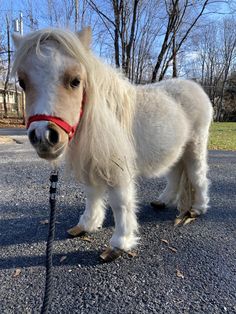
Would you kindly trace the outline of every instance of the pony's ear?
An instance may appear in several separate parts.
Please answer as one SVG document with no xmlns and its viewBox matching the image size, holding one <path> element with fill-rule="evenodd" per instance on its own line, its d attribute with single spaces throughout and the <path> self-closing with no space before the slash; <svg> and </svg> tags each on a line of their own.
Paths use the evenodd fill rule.
<svg viewBox="0 0 236 314">
<path fill-rule="evenodd" d="M 17 49 L 19 46 L 21 41 L 22 41 L 23 38 L 24 37 L 16 33 L 13 33 L 12 35 L 12 39 L 15 46 Z"/>
<path fill-rule="evenodd" d="M 90 26 L 88 27 L 87 27 L 83 29 L 79 32 L 77 32 L 77 35 L 79 39 L 83 45 L 86 49 L 90 49 L 91 41 L 92 43 L 92 31 Z"/>
</svg>

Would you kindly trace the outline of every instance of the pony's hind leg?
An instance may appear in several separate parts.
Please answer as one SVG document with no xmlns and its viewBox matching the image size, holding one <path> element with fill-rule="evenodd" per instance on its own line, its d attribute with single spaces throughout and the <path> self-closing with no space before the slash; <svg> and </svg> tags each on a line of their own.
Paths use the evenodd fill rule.
<svg viewBox="0 0 236 314">
<path fill-rule="evenodd" d="M 86 232 L 91 232 L 95 231 L 101 227 L 104 220 L 105 214 L 105 210 L 104 199 L 103 199 L 105 191 L 105 187 L 103 186 L 97 186 L 95 187 L 91 186 L 87 186 L 86 188 L 85 186 L 86 202 L 86 207 L 84 212 L 82 216 L 81 216 L 78 224 L 72 228 L 68 230 L 68 233 L 72 236 L 78 236 L 82 235 Z"/>
<path fill-rule="evenodd" d="M 110 188 L 108 194 L 109 192 L 109 202 L 112 209 L 114 215 L 115 225 L 115 230 L 110 241 L 111 249 L 105 251 L 101 256 L 104 261 L 109 261 L 117 257 L 123 251 L 129 251 L 137 245 L 138 241 L 137 233 L 138 229 L 138 225 L 136 215 L 136 209 L 135 188 L 134 183 L 129 183 L 128 186 Z"/>
<path fill-rule="evenodd" d="M 208 207 L 209 198 L 208 195 L 208 188 L 209 182 L 207 178 L 207 172 L 208 168 L 207 163 L 207 138 L 205 134 L 196 138 L 195 138 L 193 142 L 189 143 L 186 149 L 184 156 L 184 161 L 186 169 L 187 175 L 191 183 L 192 187 L 193 195 L 192 206 L 191 211 L 192 215 L 199 215 L 205 213 Z"/>
<path fill-rule="evenodd" d="M 182 172 L 183 172 L 183 164 L 181 160 L 175 164 L 170 170 L 166 176 L 167 180 L 167 184 L 166 187 L 163 192 L 158 198 L 156 201 L 151 202 L 151 205 L 155 208 L 159 208 L 164 207 L 168 205 L 175 204 L 176 202 L 179 186 L 180 181 Z"/>
</svg>

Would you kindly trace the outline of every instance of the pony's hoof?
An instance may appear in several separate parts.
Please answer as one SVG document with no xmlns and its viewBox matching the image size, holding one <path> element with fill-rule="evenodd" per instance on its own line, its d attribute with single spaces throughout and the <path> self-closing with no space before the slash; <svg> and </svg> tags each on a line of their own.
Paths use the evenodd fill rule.
<svg viewBox="0 0 236 314">
<path fill-rule="evenodd" d="M 69 236 L 74 237 L 78 237 L 82 236 L 86 234 L 86 231 L 82 229 L 83 228 L 77 225 L 67 230 L 67 234 L 68 232 Z"/>
<path fill-rule="evenodd" d="M 121 249 L 117 248 L 108 248 L 100 255 L 100 259 L 104 262 L 111 262 L 113 261 L 119 257 L 123 254 L 123 251 Z"/>
<path fill-rule="evenodd" d="M 196 218 L 186 217 L 178 218 L 178 217 L 175 219 L 174 226 L 182 225 L 186 225 L 194 221 L 195 219 L 196 221 Z"/>
<path fill-rule="evenodd" d="M 200 215 L 193 210 L 191 208 L 190 210 L 183 213 L 178 216 L 175 220 L 174 226 L 180 225 L 183 224 L 181 225 L 186 225 L 196 220 L 196 218 Z"/>
<path fill-rule="evenodd" d="M 164 202 L 158 201 L 152 201 L 150 204 L 153 208 L 158 210 L 165 209 L 166 208 L 166 204 Z"/>
</svg>

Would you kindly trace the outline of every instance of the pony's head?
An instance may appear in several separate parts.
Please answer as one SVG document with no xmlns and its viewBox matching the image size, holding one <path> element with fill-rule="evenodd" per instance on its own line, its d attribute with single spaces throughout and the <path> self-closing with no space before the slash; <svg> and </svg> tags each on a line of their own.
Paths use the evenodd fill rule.
<svg viewBox="0 0 236 314">
<path fill-rule="evenodd" d="M 134 151 L 131 144 L 132 140 L 132 129 L 136 95 L 134 87 L 123 77 L 122 73 L 105 64 L 93 54 L 89 48 L 91 40 L 91 30 L 88 28 L 76 34 L 67 30 L 55 29 L 45 29 L 31 33 L 23 37 L 13 36 L 16 49 L 15 57 L 11 74 L 18 74 L 20 86 L 25 90 L 26 102 L 26 114 L 29 139 L 40 157 L 55 161 L 67 150 L 67 160 L 76 173 L 79 179 L 85 182 L 99 184 L 101 179 L 111 184 L 116 184 L 119 176 L 118 172 L 123 173 L 123 169 L 134 160 Z M 70 145 L 68 145 L 76 128 L 76 134 Z M 117 165 L 122 163 L 121 168 Z"/>
<path fill-rule="evenodd" d="M 87 71 L 86 66 L 91 38 L 91 31 L 89 27 L 77 34 L 67 31 L 56 29 L 46 29 L 34 32 L 23 37 L 16 35 L 12 35 L 16 49 L 15 58 L 13 65 L 12 73 L 18 75 L 19 83 L 25 92 L 26 106 L 26 114 L 29 140 L 36 150 L 39 156 L 48 160 L 54 160 L 63 154 L 68 143 L 72 138 L 74 133 L 81 118 L 83 108 L 85 102 L 87 79 Z"/>
</svg>

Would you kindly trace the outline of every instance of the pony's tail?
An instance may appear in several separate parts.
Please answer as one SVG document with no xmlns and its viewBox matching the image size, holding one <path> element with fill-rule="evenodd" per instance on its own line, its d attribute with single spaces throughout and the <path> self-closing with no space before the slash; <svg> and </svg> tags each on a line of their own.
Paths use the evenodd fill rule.
<svg viewBox="0 0 236 314">
<path fill-rule="evenodd" d="M 193 187 L 187 175 L 185 168 L 184 167 L 181 176 L 179 185 L 179 189 L 177 199 L 177 208 L 180 214 L 180 216 L 184 215 L 186 212 L 190 211 L 193 203 L 194 192 Z"/>
</svg>

